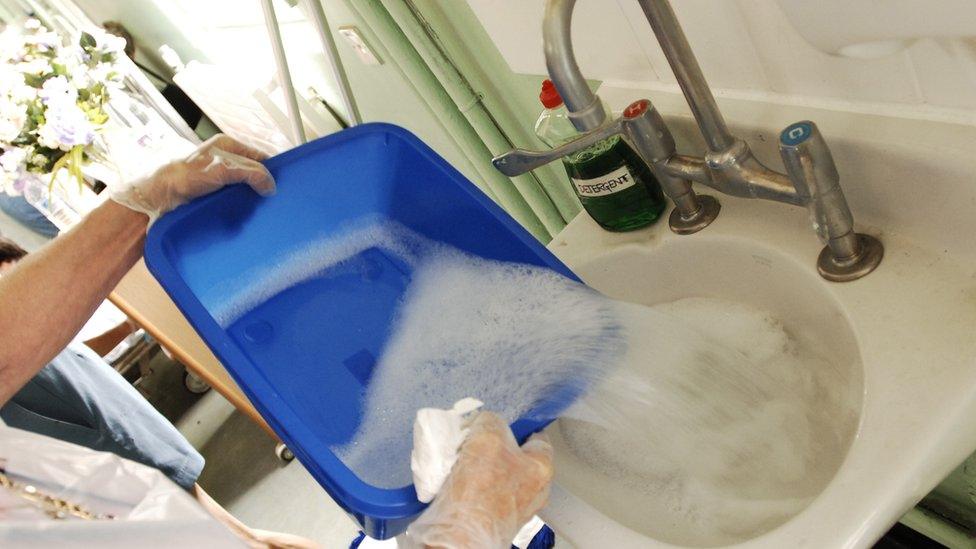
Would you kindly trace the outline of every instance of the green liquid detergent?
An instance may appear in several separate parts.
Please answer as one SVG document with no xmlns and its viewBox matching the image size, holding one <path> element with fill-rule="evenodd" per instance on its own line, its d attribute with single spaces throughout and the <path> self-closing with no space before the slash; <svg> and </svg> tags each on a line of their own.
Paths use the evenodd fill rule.
<svg viewBox="0 0 976 549">
<path fill-rule="evenodd" d="M 649 225 L 659 218 L 667 205 L 659 183 L 647 165 L 620 135 L 614 135 L 580 151 L 563 158 L 563 163 L 575 192 L 586 212 L 603 228 L 609 231 L 630 231 Z M 567 110 L 553 84 L 545 80 L 540 98 L 545 108 L 535 127 L 537 136 L 550 147 L 557 147 L 580 136 L 569 119 Z"/>
<path fill-rule="evenodd" d="M 628 231 L 646 226 L 654 222 L 661 216 L 666 204 L 661 188 L 648 167 L 618 134 L 564 159 L 564 166 L 583 207 L 600 226 L 609 231 Z"/>
</svg>

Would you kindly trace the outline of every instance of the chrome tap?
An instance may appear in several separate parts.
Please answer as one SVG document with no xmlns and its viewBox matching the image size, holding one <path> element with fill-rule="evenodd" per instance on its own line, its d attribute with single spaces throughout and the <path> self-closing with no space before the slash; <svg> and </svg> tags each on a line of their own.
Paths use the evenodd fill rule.
<svg viewBox="0 0 976 549">
<path fill-rule="evenodd" d="M 819 236 L 826 245 L 818 258 L 817 269 L 825 279 L 841 282 L 860 278 L 875 269 L 883 257 L 883 246 L 875 237 L 853 232 L 853 218 L 839 183 L 839 177 L 828 147 L 813 122 L 797 122 L 781 132 L 779 146 L 787 174 L 780 173 L 765 166 L 755 158 L 746 142 L 730 133 L 668 0 L 638 0 L 677 79 L 709 149 L 703 158 L 677 154 L 672 136 L 660 115 L 646 98 L 632 103 L 618 119 L 608 122 L 601 102 L 590 90 L 577 65 L 570 38 L 571 21 L 575 0 L 548 0 L 543 25 L 545 56 L 550 77 L 567 106 L 570 120 L 583 136 L 551 151 L 539 152 L 514 150 L 494 158 L 493 164 L 506 175 L 515 176 L 585 148 L 611 135 L 622 134 L 651 168 L 666 195 L 676 203 L 668 221 L 671 229 L 678 234 L 691 234 L 708 226 L 720 212 L 719 202 L 710 196 L 695 194 L 690 182 L 698 182 L 728 195 L 770 200 L 807 207 Z"/>
</svg>

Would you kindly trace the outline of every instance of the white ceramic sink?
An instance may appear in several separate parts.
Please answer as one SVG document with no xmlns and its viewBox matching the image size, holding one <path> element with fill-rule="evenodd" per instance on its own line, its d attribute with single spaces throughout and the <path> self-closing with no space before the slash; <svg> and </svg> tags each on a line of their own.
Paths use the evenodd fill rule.
<svg viewBox="0 0 976 549">
<path fill-rule="evenodd" d="M 602 547 L 868 547 L 976 447 L 976 287 L 973 267 L 952 262 L 943 251 L 925 250 L 902 238 L 878 234 L 887 250 L 879 270 L 856 282 L 837 284 L 819 278 L 814 264 L 821 247 L 801 210 L 776 204 L 720 196 L 723 212 L 712 225 L 696 235 L 674 236 L 664 222 L 635 233 L 613 234 L 601 230 L 585 215 L 580 215 L 550 244 L 550 248 L 591 286 L 616 299 L 649 305 L 690 297 L 722 298 L 770 312 L 788 333 L 828 358 L 833 370 L 819 378 L 825 384 L 812 409 L 822 430 L 823 445 L 805 476 L 777 484 L 746 464 L 730 469 L 727 490 L 740 503 L 724 509 L 696 505 L 693 495 L 669 493 L 667 479 L 640 479 L 661 484 L 661 493 L 649 498 L 631 493 L 626 479 L 608 479 L 588 469 L 587 450 L 574 443 L 571 431 L 558 422 L 549 429 L 557 450 L 557 483 L 545 517 L 562 537 L 579 548 Z M 741 514 L 739 524 L 719 532 L 695 529 L 694 524 L 708 525 L 716 512 Z M 778 512 L 754 514 L 758 505 L 775 505 L 787 501 Z M 777 438 L 790 431 L 781 427 L 768 435 Z"/>
</svg>

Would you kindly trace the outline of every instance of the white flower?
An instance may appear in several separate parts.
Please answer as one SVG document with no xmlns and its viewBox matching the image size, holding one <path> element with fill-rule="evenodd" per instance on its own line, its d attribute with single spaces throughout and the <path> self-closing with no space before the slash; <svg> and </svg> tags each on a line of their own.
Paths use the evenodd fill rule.
<svg viewBox="0 0 976 549">
<path fill-rule="evenodd" d="M 54 62 L 63 66 L 67 69 L 67 73 L 70 75 L 80 70 L 85 70 L 81 60 L 84 53 L 80 46 L 75 44 L 60 48 L 54 59 Z"/>
<path fill-rule="evenodd" d="M 112 63 L 104 63 L 103 61 L 87 72 L 88 76 L 93 83 L 98 82 L 104 83 L 108 87 L 120 88 L 122 84 L 122 77 L 117 67 Z"/>
<path fill-rule="evenodd" d="M 19 103 L 28 103 L 34 101 L 37 96 L 37 89 L 22 82 L 20 85 L 14 85 L 9 92 L 9 94 L 13 100 Z"/>
<path fill-rule="evenodd" d="M 77 145 L 89 145 L 95 138 L 95 128 L 85 113 L 76 104 L 62 103 L 56 103 L 49 106 L 45 113 L 45 123 L 38 129 L 38 142 L 45 147 L 67 151 Z"/>
<path fill-rule="evenodd" d="M 44 58 L 31 57 L 20 62 L 15 65 L 18 70 L 25 74 L 37 75 L 51 71 L 50 61 Z"/>
<path fill-rule="evenodd" d="M 19 185 L 17 184 L 18 178 L 16 175 L 5 172 L 0 172 L 0 192 L 1 192 L 10 196 L 18 196 L 22 193 L 18 189 Z"/>
<path fill-rule="evenodd" d="M 6 172 L 16 172 L 21 169 L 24 165 L 28 155 L 28 151 L 24 148 L 18 147 L 11 147 L 1 154 L 0 155 L 0 167 Z"/>
<path fill-rule="evenodd" d="M 42 28 L 42 25 L 39 19 L 33 18 L 29 18 L 24 22 L 23 27 L 28 30 L 38 30 Z"/>
<path fill-rule="evenodd" d="M 22 194 L 26 182 L 29 176 L 24 163 L 28 152 L 23 148 L 13 147 L 8 149 L 2 154 L 0 154 L 0 186 L 3 192 L 9 195 L 14 196 Z"/>
<path fill-rule="evenodd" d="M 15 26 L 11 25 L 0 31 L 0 61 L 7 63 L 12 63 L 20 61 L 24 54 L 24 47 L 23 36 Z"/>
<path fill-rule="evenodd" d="M 55 62 L 64 68 L 68 78 L 73 85 L 78 89 L 87 88 L 93 85 L 95 81 L 89 73 L 90 69 L 82 60 L 86 54 L 78 45 L 63 48 L 55 59 Z"/>
<path fill-rule="evenodd" d="M 128 42 L 123 38 L 109 33 L 103 29 L 94 29 L 91 33 L 96 41 L 98 51 L 102 53 L 112 53 L 118 55 L 123 53 Z"/>
<path fill-rule="evenodd" d="M 16 102 L 12 101 L 8 98 L 0 98 L 0 142 L 8 143 L 19 136 L 27 120 L 27 108 L 26 104 Z"/>
<path fill-rule="evenodd" d="M 4 171 L 0 171 L 0 191 L 10 196 L 16 196 L 24 194 L 29 186 L 36 185 L 38 180 L 36 175 L 30 173 L 23 169 L 14 173 Z"/>
<path fill-rule="evenodd" d="M 24 37 L 24 41 L 26 44 L 35 46 L 40 51 L 47 51 L 55 49 L 62 44 L 61 38 L 56 32 L 50 31 L 44 32 L 35 32 L 28 34 Z"/>
<path fill-rule="evenodd" d="M 65 76 L 59 76 L 47 79 L 42 86 L 38 94 L 44 104 L 49 108 L 58 108 L 64 105 L 74 105 L 78 99 L 78 91 Z"/>
<path fill-rule="evenodd" d="M 20 72 L 10 65 L 0 63 L 0 95 L 7 96 L 14 102 L 23 103 L 33 101 L 36 97 L 37 89 L 26 84 L 24 74 Z"/>
</svg>

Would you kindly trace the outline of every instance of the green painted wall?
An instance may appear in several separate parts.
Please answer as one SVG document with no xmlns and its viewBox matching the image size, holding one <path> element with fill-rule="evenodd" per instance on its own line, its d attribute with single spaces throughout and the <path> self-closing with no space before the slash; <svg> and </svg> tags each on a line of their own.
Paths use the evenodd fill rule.
<svg viewBox="0 0 976 549">
<path fill-rule="evenodd" d="M 519 147 L 537 149 L 545 146 L 534 134 L 534 125 L 542 109 L 538 95 L 544 75 L 521 75 L 513 73 L 467 3 L 456 0 L 409 0 L 424 17 L 447 54 L 477 90 L 483 95 L 482 102 L 496 120 L 510 142 Z M 582 210 L 579 202 L 569 185 L 565 172 L 557 163 L 535 170 L 534 174 L 567 223 Z M 497 154 L 504 151 L 492 151 Z"/>
</svg>

